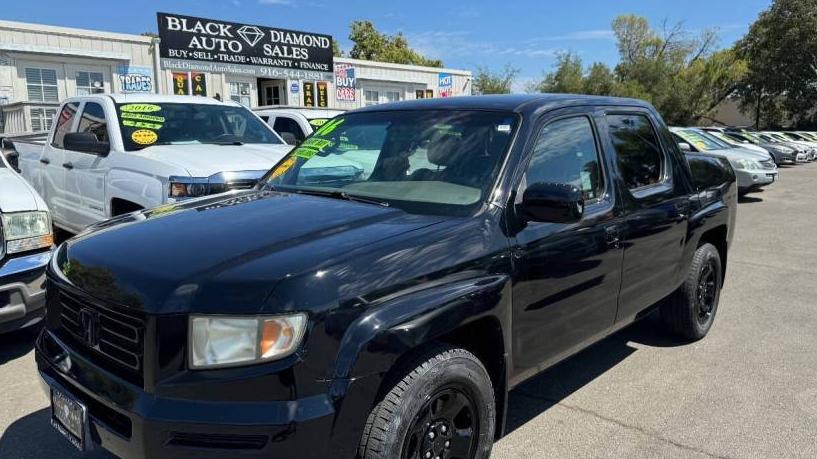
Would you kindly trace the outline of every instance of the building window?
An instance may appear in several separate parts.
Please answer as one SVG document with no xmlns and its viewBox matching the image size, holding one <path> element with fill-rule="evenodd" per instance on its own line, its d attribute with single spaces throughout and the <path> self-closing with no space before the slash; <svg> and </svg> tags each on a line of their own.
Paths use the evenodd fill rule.
<svg viewBox="0 0 817 459">
<path fill-rule="evenodd" d="M 366 90 L 364 92 L 364 100 L 365 106 L 375 105 L 379 103 L 379 95 L 378 91 Z"/>
<path fill-rule="evenodd" d="M 242 82 L 229 82 L 230 90 L 230 99 L 233 101 L 248 107 L 251 106 L 251 90 L 250 83 Z"/>
<path fill-rule="evenodd" d="M 56 70 L 52 69 L 26 68 L 25 74 L 28 96 L 29 101 L 36 102 L 59 102 Z"/>
<path fill-rule="evenodd" d="M 56 109 L 35 108 L 31 108 L 30 111 L 31 127 L 32 131 L 49 131 L 52 126 L 54 118 L 56 114 Z"/>
<path fill-rule="evenodd" d="M 75 80 L 76 84 L 76 94 L 79 96 L 102 93 L 104 92 L 104 82 L 102 73 L 98 72 L 77 71 Z"/>
<path fill-rule="evenodd" d="M 386 91 L 385 94 L 386 102 L 396 102 L 401 100 L 401 93 L 398 91 Z"/>
</svg>

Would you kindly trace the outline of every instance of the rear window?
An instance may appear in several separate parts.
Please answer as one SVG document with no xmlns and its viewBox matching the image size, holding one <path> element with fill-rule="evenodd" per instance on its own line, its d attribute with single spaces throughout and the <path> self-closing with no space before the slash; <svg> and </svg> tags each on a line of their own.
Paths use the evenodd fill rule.
<svg viewBox="0 0 817 459">
<path fill-rule="evenodd" d="M 269 126 L 243 107 L 219 105 L 179 103 L 149 104 L 145 103 L 117 104 L 117 115 L 125 149 L 129 151 L 139 150 L 155 145 L 210 144 L 226 145 L 255 144 L 282 144 Z"/>
</svg>

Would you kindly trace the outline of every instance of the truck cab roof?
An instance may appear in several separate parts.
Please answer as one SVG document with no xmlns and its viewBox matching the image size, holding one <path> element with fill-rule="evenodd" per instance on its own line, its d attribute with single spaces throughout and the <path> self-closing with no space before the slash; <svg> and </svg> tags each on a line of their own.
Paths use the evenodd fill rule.
<svg viewBox="0 0 817 459">
<path fill-rule="evenodd" d="M 194 104 L 215 105 L 240 106 L 236 102 L 230 101 L 220 101 L 212 98 L 197 96 L 164 95 L 154 94 L 128 94 L 113 93 L 109 94 L 97 94 L 82 96 L 77 96 L 66 99 L 64 102 L 111 99 L 115 103 L 119 104 L 134 103 L 175 103 Z"/>
</svg>

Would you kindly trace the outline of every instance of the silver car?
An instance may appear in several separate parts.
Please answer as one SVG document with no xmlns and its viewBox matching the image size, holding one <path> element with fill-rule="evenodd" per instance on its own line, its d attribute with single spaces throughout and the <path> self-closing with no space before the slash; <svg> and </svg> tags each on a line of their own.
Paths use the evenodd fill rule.
<svg viewBox="0 0 817 459">
<path fill-rule="evenodd" d="M 739 194 L 744 195 L 769 185 L 776 181 L 778 176 L 778 170 L 774 161 L 768 153 L 757 152 L 741 148 L 734 148 L 699 128 L 685 128 L 671 127 L 670 130 L 673 134 L 681 150 L 715 154 L 727 158 L 736 173 L 738 185 Z"/>
</svg>

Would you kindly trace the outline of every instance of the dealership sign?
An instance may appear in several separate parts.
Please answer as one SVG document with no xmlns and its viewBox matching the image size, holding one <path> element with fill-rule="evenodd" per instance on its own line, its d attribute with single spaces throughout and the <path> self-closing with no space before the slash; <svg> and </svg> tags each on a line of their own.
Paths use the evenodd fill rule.
<svg viewBox="0 0 817 459">
<path fill-rule="evenodd" d="M 118 69 L 118 73 L 120 85 L 120 92 L 127 93 L 149 93 L 153 92 L 153 73 L 151 69 L 146 67 L 135 67 L 127 65 L 119 65 Z"/>
<path fill-rule="evenodd" d="M 335 66 L 335 76 L 336 98 L 339 101 L 349 101 L 354 102 L 356 99 L 355 84 L 356 80 L 354 67 L 347 64 L 339 64 Z"/>
<path fill-rule="evenodd" d="M 438 73 L 438 81 L 439 97 L 449 97 L 453 95 L 452 91 L 453 89 L 453 76 L 449 73 Z"/>
<path fill-rule="evenodd" d="M 194 69 L 217 71 L 232 68 L 240 69 L 265 68 L 281 69 L 280 74 L 286 76 L 312 73 L 331 74 L 333 67 L 332 36 L 200 18 L 173 14 L 157 13 L 160 42 L 160 54 L 166 67 L 178 68 L 177 62 L 196 61 L 200 64 Z M 269 71 L 254 71 L 249 70 L 236 73 L 255 73 L 261 76 L 268 76 Z"/>
</svg>

